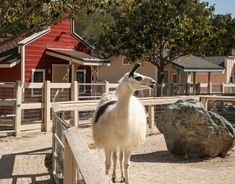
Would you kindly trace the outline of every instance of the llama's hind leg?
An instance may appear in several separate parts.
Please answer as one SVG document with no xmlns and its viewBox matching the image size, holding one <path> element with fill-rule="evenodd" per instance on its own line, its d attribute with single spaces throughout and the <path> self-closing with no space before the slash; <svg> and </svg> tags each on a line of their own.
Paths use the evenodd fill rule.
<svg viewBox="0 0 235 184">
<path fill-rule="evenodd" d="M 125 150 L 124 163 L 125 178 L 125 184 L 129 184 L 129 171 L 130 159 L 131 151 Z"/>
<path fill-rule="evenodd" d="M 117 149 L 113 149 L 112 152 L 112 157 L 113 161 L 112 159 L 113 164 L 113 168 L 112 181 L 114 184 L 116 181 L 116 170 L 117 156 Z"/>
<path fill-rule="evenodd" d="M 105 172 L 107 176 L 108 175 L 110 170 L 111 164 L 111 149 L 107 148 L 105 148 L 105 170 L 106 168 Z"/>
<path fill-rule="evenodd" d="M 121 183 L 125 182 L 124 174 L 123 169 L 123 158 L 124 154 L 123 150 L 120 150 L 119 157 L 120 170 L 121 174 Z"/>
</svg>

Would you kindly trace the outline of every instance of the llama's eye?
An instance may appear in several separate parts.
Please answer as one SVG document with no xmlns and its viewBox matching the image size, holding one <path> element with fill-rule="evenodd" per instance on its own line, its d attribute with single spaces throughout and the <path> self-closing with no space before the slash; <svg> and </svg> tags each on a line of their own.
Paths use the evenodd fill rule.
<svg viewBox="0 0 235 184">
<path fill-rule="evenodd" d="M 142 77 L 140 76 L 138 76 L 134 78 L 135 80 L 140 81 L 142 80 Z"/>
</svg>

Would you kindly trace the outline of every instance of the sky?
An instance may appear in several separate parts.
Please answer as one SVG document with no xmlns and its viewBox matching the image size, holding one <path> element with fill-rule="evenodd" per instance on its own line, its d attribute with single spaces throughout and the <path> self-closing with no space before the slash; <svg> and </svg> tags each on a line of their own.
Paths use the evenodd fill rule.
<svg viewBox="0 0 235 184">
<path fill-rule="evenodd" d="M 215 5 L 215 12 L 213 13 L 218 14 L 222 14 L 231 13 L 233 18 L 235 18 L 235 0 L 205 0 L 203 1 L 209 2 L 210 5 Z"/>
</svg>

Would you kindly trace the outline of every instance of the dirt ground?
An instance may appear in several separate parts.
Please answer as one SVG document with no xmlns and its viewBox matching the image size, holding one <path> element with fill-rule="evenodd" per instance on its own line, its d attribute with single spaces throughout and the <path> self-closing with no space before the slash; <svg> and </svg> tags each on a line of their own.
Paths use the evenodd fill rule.
<svg viewBox="0 0 235 184">
<path fill-rule="evenodd" d="M 133 153 L 131 157 L 130 170 L 130 183 L 133 184 L 177 184 L 234 184 L 235 182 L 235 148 L 232 149 L 225 158 L 216 158 L 208 160 L 187 160 L 174 156 L 167 151 L 163 135 L 156 130 L 150 132 L 146 139 L 145 143 L 136 150 Z M 80 129 L 80 133 L 83 134 L 89 146 L 95 154 L 99 154 L 98 155 L 103 166 L 104 166 L 104 155 L 103 150 L 99 150 L 95 149 L 92 143 L 91 135 L 91 131 L 90 127 L 85 129 Z M 120 173 L 118 169 L 117 177 L 117 181 L 120 182 Z"/>
<path fill-rule="evenodd" d="M 227 157 L 223 158 L 218 158 L 207 160 L 186 160 L 173 156 L 167 151 L 163 135 L 156 130 L 149 132 L 149 133 L 144 144 L 139 149 L 134 151 L 131 158 L 130 173 L 130 183 L 133 184 L 209 184 L 234 184 L 235 180 L 235 147 L 230 151 Z M 53 183 L 50 178 L 50 176 L 44 164 L 44 159 L 46 154 L 51 151 L 51 134 L 38 133 L 40 134 L 33 134 L 20 138 L 9 137 L 7 138 L 0 138 L 0 184 L 10 183 L 19 184 L 26 184 L 30 183 L 45 184 Z M 104 155 L 103 150 L 98 150 L 94 148 L 91 136 L 91 127 L 86 128 L 80 128 L 79 131 L 84 137 L 92 151 L 100 160 L 100 162 L 104 169 Z M 118 184 L 120 180 L 120 173 L 118 168 L 117 180 Z"/>
</svg>

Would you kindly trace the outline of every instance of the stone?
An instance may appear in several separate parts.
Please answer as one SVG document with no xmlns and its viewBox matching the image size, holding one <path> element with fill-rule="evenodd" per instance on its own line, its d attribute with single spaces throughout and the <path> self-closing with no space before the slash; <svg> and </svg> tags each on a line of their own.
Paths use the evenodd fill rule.
<svg viewBox="0 0 235 184">
<path fill-rule="evenodd" d="M 225 156 L 230 149 L 234 146 L 235 138 L 234 130 L 231 123 L 217 113 L 211 112 L 206 110 L 201 102 L 191 99 L 187 100 L 179 100 L 175 103 L 169 106 L 165 112 L 161 114 L 159 118 L 158 117 L 156 121 L 156 125 L 159 130 L 164 136 L 168 151 L 175 155 L 180 155 L 186 158 L 197 158 L 210 157 Z"/>
</svg>

